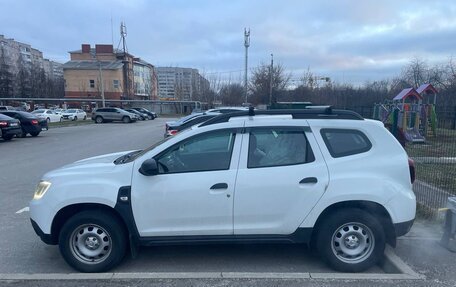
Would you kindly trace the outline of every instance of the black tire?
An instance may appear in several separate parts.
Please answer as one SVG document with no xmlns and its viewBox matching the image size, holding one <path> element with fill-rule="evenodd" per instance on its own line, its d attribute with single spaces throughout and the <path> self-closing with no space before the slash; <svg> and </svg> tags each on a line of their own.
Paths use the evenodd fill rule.
<svg viewBox="0 0 456 287">
<path fill-rule="evenodd" d="M 36 137 L 41 133 L 39 132 L 32 132 L 30 133 L 32 137 Z"/>
<path fill-rule="evenodd" d="M 47 118 L 46 120 L 48 124 L 51 122 L 50 118 Z"/>
<path fill-rule="evenodd" d="M 15 135 L 3 135 L 2 138 L 6 141 L 10 141 L 13 137 Z"/>
<path fill-rule="evenodd" d="M 20 135 L 21 138 L 25 138 L 27 136 L 27 132 L 23 130 L 22 129 L 22 133 Z"/>
<path fill-rule="evenodd" d="M 338 210 L 326 217 L 319 225 L 319 230 L 316 239 L 316 246 L 321 256 L 326 263 L 336 270 L 344 272 L 361 272 L 366 270 L 378 263 L 383 258 L 385 246 L 385 233 L 379 221 L 372 215 L 362 210 L 353 208 Z"/>
<path fill-rule="evenodd" d="M 104 122 L 103 118 L 100 116 L 96 116 L 95 120 L 96 121 L 94 122 L 99 124 Z"/>
<path fill-rule="evenodd" d="M 97 210 L 90 210 L 78 213 L 69 219 L 63 226 L 59 235 L 59 248 L 63 257 L 68 264 L 77 270 L 83 272 L 104 272 L 109 270 L 119 264 L 125 255 L 127 248 L 127 236 L 122 224 L 117 217 L 108 213 Z M 87 254 L 94 255 L 99 254 L 93 257 Z"/>
<path fill-rule="evenodd" d="M 73 120 L 74 121 L 78 121 L 76 120 L 78 119 L 76 115 Z"/>
<path fill-rule="evenodd" d="M 86 120 L 87 116 L 84 116 L 83 120 Z"/>
<path fill-rule="evenodd" d="M 126 116 L 125 115 L 122 119 L 123 122 L 126 123 L 130 123 L 131 121 L 130 117 Z"/>
</svg>

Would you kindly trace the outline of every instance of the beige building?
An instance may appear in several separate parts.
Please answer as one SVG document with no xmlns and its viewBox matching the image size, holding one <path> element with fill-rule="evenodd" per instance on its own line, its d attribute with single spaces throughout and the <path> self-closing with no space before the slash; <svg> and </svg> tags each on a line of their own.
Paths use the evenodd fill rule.
<svg viewBox="0 0 456 287">
<path fill-rule="evenodd" d="M 65 98 L 74 98 L 101 99 L 103 90 L 105 99 L 126 100 L 152 99 L 156 97 L 156 91 L 154 78 L 150 75 L 142 77 L 135 77 L 136 65 L 149 68 L 148 73 L 153 73 L 153 66 L 129 54 L 124 55 L 123 51 L 114 50 L 112 45 L 95 45 L 95 48 L 91 48 L 89 44 L 83 44 L 80 50 L 70 52 L 71 60 L 63 65 L 64 76 L 65 80 Z M 145 70 L 141 68 L 141 75 L 145 75 Z"/>
</svg>

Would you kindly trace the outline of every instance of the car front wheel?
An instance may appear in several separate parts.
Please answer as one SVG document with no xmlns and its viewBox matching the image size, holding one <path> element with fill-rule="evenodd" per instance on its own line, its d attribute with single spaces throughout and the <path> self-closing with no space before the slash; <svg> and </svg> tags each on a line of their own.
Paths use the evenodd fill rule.
<svg viewBox="0 0 456 287">
<path fill-rule="evenodd" d="M 107 213 L 91 210 L 93 211 L 84 211 L 77 214 L 70 218 L 64 225 L 61 230 L 59 238 L 59 245 L 60 251 L 66 262 L 71 266 L 81 272 L 104 272 L 116 266 L 123 258 L 125 254 L 127 245 L 126 234 L 122 227 L 122 223 L 114 216 Z"/>
<path fill-rule="evenodd" d="M 125 123 L 130 123 L 131 121 L 131 119 L 127 116 L 126 116 L 122 118 L 122 121 Z"/>
<path fill-rule="evenodd" d="M 379 262 L 383 257 L 385 246 L 385 236 L 383 228 L 377 219 L 369 213 L 362 210 L 353 208 L 336 211 L 321 222 L 317 236 L 317 249 L 325 261 L 333 268 L 339 271 L 346 272 L 358 272 L 365 271 Z"/>
</svg>

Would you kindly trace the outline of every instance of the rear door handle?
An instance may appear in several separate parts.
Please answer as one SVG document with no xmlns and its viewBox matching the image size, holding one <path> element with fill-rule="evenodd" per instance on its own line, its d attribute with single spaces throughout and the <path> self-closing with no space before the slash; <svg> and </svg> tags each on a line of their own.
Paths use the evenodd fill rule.
<svg viewBox="0 0 456 287">
<path fill-rule="evenodd" d="M 316 184 L 318 181 L 316 177 L 308 177 L 303 179 L 298 183 L 301 184 Z"/>
<path fill-rule="evenodd" d="M 216 184 L 215 184 L 210 188 L 211 190 L 220 189 L 226 189 L 228 188 L 228 184 L 226 183 L 218 183 Z"/>
</svg>

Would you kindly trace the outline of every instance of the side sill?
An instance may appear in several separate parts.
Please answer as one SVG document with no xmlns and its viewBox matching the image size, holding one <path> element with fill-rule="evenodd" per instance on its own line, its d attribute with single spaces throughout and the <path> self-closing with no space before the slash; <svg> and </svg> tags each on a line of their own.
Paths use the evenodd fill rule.
<svg viewBox="0 0 456 287">
<path fill-rule="evenodd" d="M 161 236 L 143 237 L 139 238 L 139 244 L 143 246 L 173 245 L 193 245 L 216 244 L 232 244 L 261 243 L 279 243 L 286 244 L 301 243 L 308 244 L 310 241 L 312 232 L 312 228 L 298 228 L 295 232 L 289 235 L 223 235 L 201 236 L 198 235 L 194 236 Z"/>
</svg>

